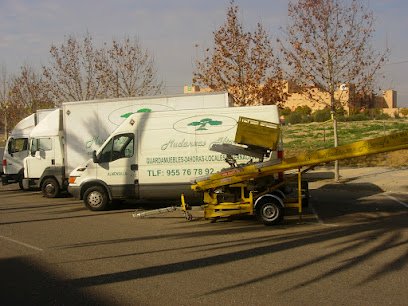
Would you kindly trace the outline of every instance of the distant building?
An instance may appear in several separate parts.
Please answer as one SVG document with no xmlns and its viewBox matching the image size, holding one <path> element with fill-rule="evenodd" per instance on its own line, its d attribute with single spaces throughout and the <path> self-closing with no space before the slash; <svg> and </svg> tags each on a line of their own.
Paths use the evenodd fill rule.
<svg viewBox="0 0 408 306">
<path fill-rule="evenodd" d="M 382 109 L 384 113 L 393 116 L 400 111 L 397 106 L 397 92 L 391 89 L 383 91 L 382 96 L 370 95 L 363 98 L 358 98 L 358 96 L 355 92 L 353 84 L 340 84 L 335 93 L 335 98 L 344 108 L 347 113 L 362 111 L 368 109 Z M 299 106 L 308 106 L 314 111 L 327 107 L 330 103 L 330 97 L 328 93 L 320 91 L 317 87 L 301 88 L 293 82 L 287 81 L 283 91 L 287 93 L 288 97 L 284 105 L 294 111 Z M 184 86 L 184 93 L 208 92 L 212 89 L 206 88 L 201 88 L 195 85 Z"/>
<path fill-rule="evenodd" d="M 354 86 L 351 84 L 340 84 L 335 92 L 335 98 L 343 107 L 347 113 L 362 111 L 368 109 L 382 109 L 387 113 L 392 115 L 397 111 L 398 113 L 397 102 L 397 93 L 393 90 L 384 90 L 382 96 L 377 96 L 372 94 L 368 96 L 360 97 L 355 93 Z M 284 107 L 288 107 L 293 110 L 297 107 L 306 105 L 310 107 L 313 111 L 325 108 L 330 105 L 330 98 L 329 93 L 320 91 L 318 88 L 304 88 L 301 91 L 298 86 L 290 82 L 287 82 L 286 90 L 289 95 Z"/>
<path fill-rule="evenodd" d="M 201 92 L 210 92 L 213 91 L 209 88 L 200 88 L 199 86 L 195 85 L 185 85 L 184 88 L 184 94 L 191 94 Z"/>
</svg>

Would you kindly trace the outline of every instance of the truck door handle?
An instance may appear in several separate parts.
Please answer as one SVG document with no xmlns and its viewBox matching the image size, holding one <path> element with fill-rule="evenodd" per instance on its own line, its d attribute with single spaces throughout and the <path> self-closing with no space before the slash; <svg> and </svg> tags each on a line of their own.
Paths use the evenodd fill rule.
<svg viewBox="0 0 408 306">
<path fill-rule="evenodd" d="M 134 171 L 138 170 L 138 164 L 132 164 L 130 167 L 131 170 Z"/>
</svg>

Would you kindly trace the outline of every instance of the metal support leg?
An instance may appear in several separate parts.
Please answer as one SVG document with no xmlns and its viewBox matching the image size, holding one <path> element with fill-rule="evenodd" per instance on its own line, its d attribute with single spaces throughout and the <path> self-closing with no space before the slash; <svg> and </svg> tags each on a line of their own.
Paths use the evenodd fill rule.
<svg viewBox="0 0 408 306">
<path fill-rule="evenodd" d="M 301 178 L 302 174 L 301 172 L 301 168 L 298 168 L 298 208 L 299 218 L 299 222 L 302 222 L 302 189 Z"/>
</svg>

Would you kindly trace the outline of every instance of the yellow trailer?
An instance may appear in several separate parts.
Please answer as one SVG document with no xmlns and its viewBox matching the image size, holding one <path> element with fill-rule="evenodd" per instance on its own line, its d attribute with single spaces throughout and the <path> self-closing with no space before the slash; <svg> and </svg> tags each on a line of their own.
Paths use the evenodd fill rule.
<svg viewBox="0 0 408 306">
<path fill-rule="evenodd" d="M 300 154 L 294 157 L 277 160 L 262 161 L 244 165 L 237 165 L 233 162 L 234 146 L 230 145 L 214 148 L 220 152 L 224 152 L 227 156 L 226 161 L 230 164 L 230 168 L 210 175 L 196 178 L 190 187 L 195 191 L 203 193 L 204 209 L 204 217 L 210 219 L 227 218 L 238 215 L 255 215 L 262 222 L 267 225 L 277 224 L 283 220 L 284 214 L 284 209 L 289 207 L 297 208 L 300 218 L 302 214 L 302 207 L 308 199 L 308 192 L 307 183 L 302 181 L 302 173 L 317 165 L 333 161 L 408 148 L 408 130 L 371 139 L 358 141 L 350 144 Z M 237 155 L 247 151 L 249 156 L 261 156 L 277 148 L 279 128 L 273 125 L 257 123 L 248 117 L 238 123 L 236 142 L 239 137 L 239 143 L 246 145 L 250 139 L 248 147 L 236 146 Z M 285 190 L 288 183 L 288 170 L 296 170 L 297 178 L 296 182 L 297 196 L 288 199 Z M 241 133 L 247 133 L 253 136 L 257 134 L 256 129 L 262 129 L 262 135 L 267 145 L 263 146 L 262 142 L 254 145 L 251 139 Z M 187 206 L 182 195 L 182 209 L 188 217 Z M 269 128 L 271 135 L 265 134 L 265 127 Z M 283 179 L 276 174 L 286 172 Z M 245 122 L 245 129 L 241 128 L 241 122 Z M 254 125 L 248 125 L 249 121 Z"/>
</svg>

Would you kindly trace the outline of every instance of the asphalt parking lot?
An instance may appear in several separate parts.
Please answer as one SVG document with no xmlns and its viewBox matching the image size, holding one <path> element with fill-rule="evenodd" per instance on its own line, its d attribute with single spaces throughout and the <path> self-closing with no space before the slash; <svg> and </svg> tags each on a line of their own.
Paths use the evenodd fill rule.
<svg viewBox="0 0 408 306">
<path fill-rule="evenodd" d="M 310 175 L 311 204 L 300 223 L 296 215 L 288 216 L 282 225 L 267 227 L 250 218 L 212 223 L 202 218 L 202 211 L 193 209 L 194 220 L 188 222 L 178 210 L 141 219 L 132 217 L 132 212 L 149 210 L 148 204 L 127 202 L 112 210 L 104 212 L 89 212 L 81 202 L 70 198 L 46 199 L 36 191 L 21 192 L 16 185 L 0 186 L 0 299 L 2 305 L 314 305 L 406 305 L 408 294 L 406 287 L 408 279 L 408 185 L 405 180 L 406 172 L 389 169 L 375 169 L 346 174 L 342 183 L 333 183 L 324 171 Z"/>
</svg>

